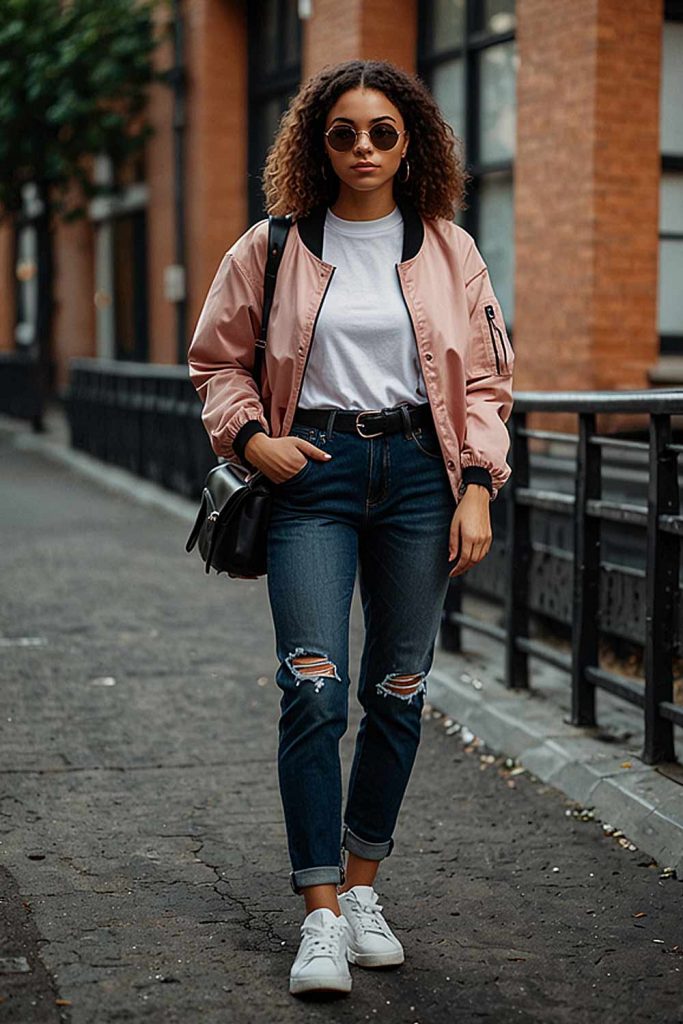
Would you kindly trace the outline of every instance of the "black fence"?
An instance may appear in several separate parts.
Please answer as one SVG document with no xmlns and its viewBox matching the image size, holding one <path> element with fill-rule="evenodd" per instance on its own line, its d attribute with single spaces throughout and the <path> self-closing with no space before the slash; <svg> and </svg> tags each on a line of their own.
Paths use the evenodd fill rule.
<svg viewBox="0 0 683 1024">
<path fill-rule="evenodd" d="M 42 432 L 46 389 L 44 384 L 43 369 L 39 361 L 31 355 L 18 352 L 1 352 L 0 357 L 0 412 L 17 418 L 29 420 L 36 432 Z"/>
<path fill-rule="evenodd" d="M 73 446 L 102 460 L 116 465 L 190 498 L 199 498 L 206 474 L 217 462 L 201 419 L 201 403 L 188 375 L 188 367 L 82 358 L 70 360 L 69 382 L 64 400 Z"/>
<path fill-rule="evenodd" d="M 596 726 L 596 689 L 603 689 L 643 709 L 645 729 L 643 760 L 649 764 L 675 760 L 673 727 L 683 725 L 683 705 L 673 702 L 674 660 L 683 657 L 683 625 L 680 601 L 679 539 L 683 531 L 683 517 L 679 515 L 679 457 L 683 444 L 674 439 L 671 425 L 683 422 L 683 392 L 650 391 L 638 392 L 516 393 L 510 428 L 513 474 L 491 507 L 496 541 L 485 561 L 452 582 L 444 608 L 440 643 L 447 649 L 458 650 L 463 626 L 483 633 L 504 645 L 505 680 L 509 687 L 529 687 L 529 657 L 537 657 L 569 673 L 574 725 Z M 74 358 L 65 402 L 73 446 L 191 498 L 198 498 L 207 472 L 216 462 L 201 420 L 201 406 L 186 367 Z M 643 678 L 618 675 L 600 664 L 600 640 L 642 646 Z M 578 433 L 528 429 L 527 420 L 531 413 L 574 414 L 578 419 Z M 624 435 L 598 431 L 598 416 L 635 415 L 648 426 Z M 472 594 L 500 606 L 498 623 L 463 612 L 463 597 Z M 568 637 L 568 651 L 542 637 L 539 622 Z"/>
<path fill-rule="evenodd" d="M 637 392 L 517 393 L 510 422 L 512 477 L 501 492 L 502 508 L 491 507 L 500 520 L 502 539 L 488 558 L 452 590 L 444 610 L 444 644 L 451 649 L 459 648 L 459 629 L 466 626 L 503 643 L 506 686 L 526 689 L 529 684 L 529 657 L 537 657 L 569 673 L 571 684 L 571 722 L 580 726 L 596 726 L 596 690 L 601 689 L 644 709 L 644 761 L 649 764 L 675 761 L 674 725 L 683 726 L 683 705 L 674 703 L 674 663 L 682 653 L 679 540 L 683 532 L 683 517 L 679 513 L 679 456 L 683 445 L 674 440 L 671 418 L 683 415 L 683 390 Z M 600 665 L 600 639 L 605 635 L 642 644 L 643 675 L 640 679 L 613 672 Z M 470 592 L 500 599 L 503 611 L 498 624 L 462 612 L 462 595 Z M 578 433 L 530 429 L 526 423 L 531 413 L 575 414 L 578 418 Z M 564 625 L 572 642 L 568 653 L 533 634 L 532 625 L 545 618 Z M 644 417 L 648 428 L 627 435 L 599 432 L 598 416 Z M 573 448 L 574 457 L 552 458 L 530 449 L 541 444 Z"/>
</svg>

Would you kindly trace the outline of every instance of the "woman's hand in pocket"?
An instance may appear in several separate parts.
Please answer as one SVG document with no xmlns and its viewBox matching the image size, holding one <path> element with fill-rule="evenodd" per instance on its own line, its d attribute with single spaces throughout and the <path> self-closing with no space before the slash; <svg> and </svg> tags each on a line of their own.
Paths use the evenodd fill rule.
<svg viewBox="0 0 683 1024">
<path fill-rule="evenodd" d="M 246 458 L 259 470 L 274 483 L 282 483 L 295 475 L 305 465 L 308 458 L 328 460 L 330 455 L 310 442 L 292 435 L 274 438 L 264 433 L 256 433 L 249 439 L 244 449 Z"/>
</svg>

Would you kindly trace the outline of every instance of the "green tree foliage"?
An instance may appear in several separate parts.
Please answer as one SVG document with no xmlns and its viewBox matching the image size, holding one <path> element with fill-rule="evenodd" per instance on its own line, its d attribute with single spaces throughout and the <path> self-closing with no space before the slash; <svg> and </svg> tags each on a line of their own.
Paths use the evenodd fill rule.
<svg viewBox="0 0 683 1024">
<path fill-rule="evenodd" d="M 97 190 L 88 175 L 88 157 L 106 152 L 117 165 L 141 149 L 152 130 L 144 115 L 148 84 L 166 77 L 152 67 L 152 53 L 159 40 L 153 21 L 154 0 L 0 0 L 0 218 L 20 208 L 22 184 L 35 181 L 52 208 L 68 218 L 83 213 L 82 204 L 67 210 L 63 199 L 67 188 L 74 181 L 80 183 L 84 196 L 92 196 Z"/>
</svg>

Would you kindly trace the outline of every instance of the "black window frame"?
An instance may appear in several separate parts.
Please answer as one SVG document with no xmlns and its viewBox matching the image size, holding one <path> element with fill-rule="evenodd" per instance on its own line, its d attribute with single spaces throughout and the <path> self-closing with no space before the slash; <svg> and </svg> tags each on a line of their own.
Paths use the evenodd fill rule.
<svg viewBox="0 0 683 1024">
<path fill-rule="evenodd" d="M 465 115 L 464 136 L 466 151 L 466 170 L 472 177 L 468 184 L 467 207 L 461 214 L 463 227 L 476 237 L 479 224 L 479 192 L 483 176 L 499 172 L 509 173 L 514 191 L 514 158 L 483 163 L 480 157 L 479 117 L 481 98 L 478 77 L 478 56 L 480 52 L 492 46 L 516 40 L 516 30 L 494 33 L 481 28 L 482 5 L 480 0 L 467 0 L 465 7 L 465 23 L 463 29 L 463 44 L 436 53 L 430 50 L 434 15 L 434 0 L 422 0 L 419 4 L 417 72 L 431 90 L 433 81 L 434 70 L 440 65 L 461 58 L 464 66 L 464 84 L 463 107 Z"/>
<path fill-rule="evenodd" d="M 302 27 L 297 0 L 251 0 L 247 7 L 248 61 L 248 152 L 247 163 L 248 217 L 250 225 L 266 216 L 261 179 L 267 149 L 272 141 L 264 148 L 261 134 L 258 129 L 259 119 L 265 104 L 273 100 L 279 100 L 280 115 L 286 109 L 291 98 L 299 88 L 302 69 Z M 264 22 L 263 11 L 267 3 L 275 4 L 275 52 L 270 54 L 271 60 L 263 59 L 268 41 L 263 30 Z M 287 62 L 285 53 L 287 14 L 296 20 L 297 58 L 295 62 Z M 275 69 L 271 71 L 264 70 L 269 64 Z"/>
</svg>

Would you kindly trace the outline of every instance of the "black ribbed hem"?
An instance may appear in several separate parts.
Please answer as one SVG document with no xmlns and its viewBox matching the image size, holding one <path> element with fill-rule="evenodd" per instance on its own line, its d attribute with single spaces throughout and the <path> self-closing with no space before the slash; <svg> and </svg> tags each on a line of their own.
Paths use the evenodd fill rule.
<svg viewBox="0 0 683 1024">
<path fill-rule="evenodd" d="M 491 495 L 493 494 L 492 478 L 490 472 L 486 468 L 479 466 L 466 466 L 462 472 L 462 483 L 464 487 L 470 484 L 480 484 L 486 487 Z"/>
<path fill-rule="evenodd" d="M 256 420 L 249 420 L 239 429 L 233 440 L 232 445 L 234 451 L 244 466 L 249 469 L 255 468 L 248 460 L 244 454 L 244 450 L 249 439 L 257 433 L 261 432 L 267 433 L 260 421 Z"/>
</svg>

